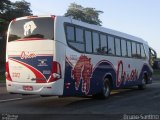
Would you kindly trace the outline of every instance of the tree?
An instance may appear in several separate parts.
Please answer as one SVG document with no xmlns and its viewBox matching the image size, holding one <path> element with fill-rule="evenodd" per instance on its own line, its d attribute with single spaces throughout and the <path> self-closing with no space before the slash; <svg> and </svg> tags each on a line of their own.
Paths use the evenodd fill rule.
<svg viewBox="0 0 160 120">
<path fill-rule="evenodd" d="M 75 19 L 85 22 L 92 24 L 99 25 L 101 25 L 102 22 L 99 18 L 99 16 L 102 12 L 103 14 L 103 11 L 97 10 L 94 8 L 88 8 L 90 7 L 85 8 L 80 5 L 79 5 L 75 3 L 71 3 L 67 11 L 64 15 L 64 16 L 69 17 L 73 17 L 71 18 Z"/>
<path fill-rule="evenodd" d="M 20 1 L 16 1 L 15 3 L 12 3 L 10 8 L 8 8 L 8 9 L 4 15 L 6 19 L 10 21 L 11 20 L 16 18 L 19 17 L 25 16 L 32 15 L 32 12 L 30 8 L 30 3 L 29 3 L 24 0 Z"/>
<path fill-rule="evenodd" d="M 12 3 L 8 0 L 0 0 L 0 15 L 4 15 L 2 14 L 5 13 L 8 8 L 11 4 Z"/>
<path fill-rule="evenodd" d="M 99 18 L 99 14 L 104 12 L 96 10 L 94 9 L 96 8 L 84 8 L 85 20 L 85 22 L 91 23 L 92 24 L 101 25 L 102 22 Z"/>
<path fill-rule="evenodd" d="M 12 2 L 9 0 L 0 0 L 0 19 L 4 21 L 2 22 L 0 22 L 0 34 L 2 34 L 6 33 L 7 28 L 10 21 L 18 17 L 26 16 L 31 15 L 32 15 L 32 12 L 30 8 L 30 3 L 29 3 L 24 0 L 20 1 Z"/>
<path fill-rule="evenodd" d="M 4 39 L 2 40 L 0 40 L 0 64 L 2 64 L 1 62 L 3 61 L 4 63 L 5 59 L 5 47 L 6 41 L 5 41 L 8 25 L 10 21 L 18 17 L 26 16 L 31 15 L 32 15 L 32 12 L 30 8 L 30 3 L 29 3 L 24 0 L 20 1 L 12 2 L 9 0 L 0 0 L 0 37 Z"/>
<path fill-rule="evenodd" d="M 82 21 L 84 21 L 85 18 L 84 17 L 85 15 L 83 11 L 84 8 L 80 5 L 78 5 L 74 3 L 72 3 L 69 7 L 67 11 L 67 13 L 65 13 L 65 16 L 68 17 L 73 17 L 75 19 Z"/>
</svg>

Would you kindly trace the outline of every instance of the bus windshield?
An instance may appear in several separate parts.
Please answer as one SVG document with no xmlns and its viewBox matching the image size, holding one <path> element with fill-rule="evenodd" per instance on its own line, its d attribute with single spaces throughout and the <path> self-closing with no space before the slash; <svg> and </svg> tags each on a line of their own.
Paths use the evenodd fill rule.
<svg viewBox="0 0 160 120">
<path fill-rule="evenodd" d="M 23 40 L 25 38 L 38 38 L 49 39 L 53 40 L 54 38 L 54 19 L 50 17 L 43 17 L 45 18 L 40 18 L 26 19 L 14 21 L 12 22 L 10 27 L 9 34 L 8 42 L 15 41 L 20 39 Z"/>
</svg>

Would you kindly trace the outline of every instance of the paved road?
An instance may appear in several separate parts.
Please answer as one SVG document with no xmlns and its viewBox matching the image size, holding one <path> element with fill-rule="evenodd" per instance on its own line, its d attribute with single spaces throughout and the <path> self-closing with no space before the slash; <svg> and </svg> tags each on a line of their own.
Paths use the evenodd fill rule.
<svg viewBox="0 0 160 120">
<path fill-rule="evenodd" d="M 0 110 L 1 116 L 2 118 L 7 116 L 6 113 L 12 117 L 11 114 L 13 117 L 17 117 L 13 115 L 19 115 L 19 118 L 23 117 L 23 119 L 26 118 L 33 118 L 50 119 L 50 117 L 57 119 L 64 120 L 68 119 L 72 120 L 73 119 L 86 120 L 90 119 L 95 120 L 98 118 L 106 120 L 106 118 L 111 118 L 109 119 L 115 120 L 115 118 L 123 120 L 125 115 L 133 114 L 146 115 L 160 115 L 160 81 L 155 81 L 153 84 L 149 85 L 147 89 L 145 90 L 139 90 L 136 88 L 114 91 L 109 99 L 105 100 L 98 100 L 90 98 L 72 97 L 59 98 L 57 97 L 47 97 L 43 98 L 38 96 L 33 95 L 33 96 L 10 95 L 6 93 L 5 87 L 1 87 L 0 104 Z M 159 116 L 156 116 L 156 120 Z"/>
</svg>

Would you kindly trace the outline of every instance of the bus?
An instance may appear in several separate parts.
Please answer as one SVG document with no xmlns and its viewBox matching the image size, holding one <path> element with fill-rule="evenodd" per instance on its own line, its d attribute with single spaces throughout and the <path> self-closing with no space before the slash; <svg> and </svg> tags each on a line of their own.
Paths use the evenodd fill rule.
<svg viewBox="0 0 160 120">
<path fill-rule="evenodd" d="M 145 89 L 147 84 L 152 83 L 152 75 L 153 71 L 149 63 L 150 57 L 149 47 L 147 42 L 140 38 L 120 32 L 99 26 L 86 23 L 67 17 L 51 15 L 52 16 L 28 16 L 14 19 L 11 22 L 8 29 L 7 38 L 6 73 L 6 86 L 9 93 L 28 94 L 34 94 L 44 96 L 91 96 L 103 98 L 108 98 L 112 90 L 133 86 L 138 86 L 139 89 Z"/>
</svg>

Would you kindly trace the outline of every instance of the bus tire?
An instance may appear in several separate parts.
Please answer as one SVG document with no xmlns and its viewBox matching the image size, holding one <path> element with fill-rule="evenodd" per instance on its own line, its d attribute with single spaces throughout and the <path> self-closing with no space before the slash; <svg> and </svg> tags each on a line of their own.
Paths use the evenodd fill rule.
<svg viewBox="0 0 160 120">
<path fill-rule="evenodd" d="M 109 98 L 111 90 L 111 87 L 110 82 L 108 78 L 105 78 L 103 82 L 103 84 L 102 91 L 98 94 L 92 96 L 95 98 L 101 99 L 105 99 Z"/>
<path fill-rule="evenodd" d="M 52 97 L 52 95 L 39 95 L 42 97 Z"/>
<path fill-rule="evenodd" d="M 109 98 L 111 90 L 111 84 L 108 78 L 105 78 L 103 84 L 102 98 L 107 99 L 105 98 Z"/>
<path fill-rule="evenodd" d="M 138 85 L 138 89 L 141 90 L 142 90 L 146 89 L 147 79 L 147 75 L 145 74 L 143 78 L 142 83 L 141 85 Z"/>
</svg>

